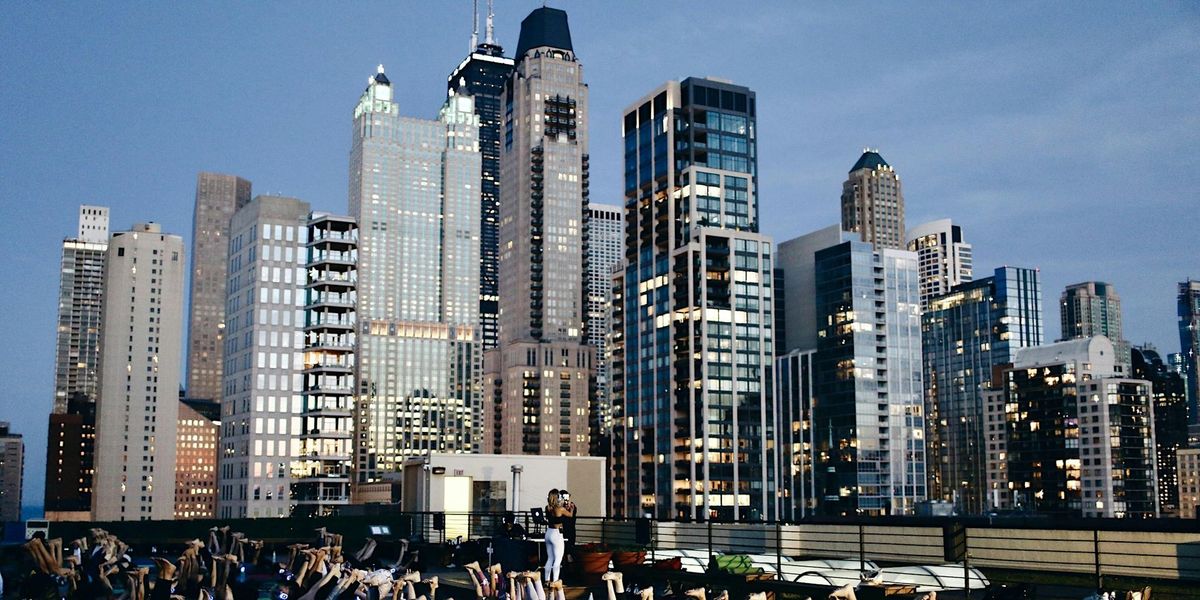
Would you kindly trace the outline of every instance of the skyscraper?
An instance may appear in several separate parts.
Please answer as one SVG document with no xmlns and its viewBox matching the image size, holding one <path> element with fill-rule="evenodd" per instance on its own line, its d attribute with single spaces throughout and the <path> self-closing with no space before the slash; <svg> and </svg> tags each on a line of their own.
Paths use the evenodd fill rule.
<svg viewBox="0 0 1200 600">
<path fill-rule="evenodd" d="M 990 277 L 959 285 L 929 301 L 922 315 L 922 341 L 929 498 L 953 502 L 959 514 L 980 514 L 996 505 L 988 499 L 986 468 L 988 422 L 984 421 L 984 391 L 991 386 L 993 368 L 1013 362 L 1018 349 L 1041 345 L 1043 340 L 1040 275 L 1036 269 L 1001 267 Z"/>
<path fill-rule="evenodd" d="M 773 241 L 760 233 L 756 170 L 756 95 L 751 89 L 729 82 L 695 77 L 662 85 L 625 109 L 623 127 L 625 146 L 625 264 L 613 284 L 612 391 L 614 417 L 612 494 L 615 514 L 629 516 L 650 513 L 659 518 L 773 518 L 778 512 L 776 457 L 772 446 L 776 424 L 772 396 L 774 382 Z"/>
<path fill-rule="evenodd" d="M 294 516 L 322 516 L 331 514 L 350 502 L 354 446 L 354 383 L 358 228 L 352 218 L 319 213 L 312 215 L 308 223 L 306 299 L 305 304 L 301 439 L 300 452 L 292 468 L 295 481 L 293 488 Z"/>
<path fill-rule="evenodd" d="M 1189 280 L 1179 283 L 1177 299 L 1178 328 L 1180 339 L 1180 361 L 1187 385 L 1189 438 L 1200 439 L 1200 280 Z"/>
<path fill-rule="evenodd" d="M 513 72 L 503 88 L 504 136 L 501 161 L 499 242 L 500 308 L 499 346 L 486 359 L 481 437 L 483 451 L 499 453 L 587 455 L 589 448 L 588 413 L 594 354 L 586 339 L 588 228 L 588 90 L 572 45 L 566 12 L 544 7 L 533 10 L 522 22 Z"/>
<path fill-rule="evenodd" d="M 187 363 L 187 393 L 190 398 L 205 399 L 219 403 L 222 398 L 222 373 L 225 326 L 226 275 L 230 220 L 235 212 L 251 200 L 251 182 L 236 176 L 202 172 L 197 175 L 193 220 L 191 276 L 190 280 Z"/>
<path fill-rule="evenodd" d="M 220 439 L 220 404 L 204 399 L 200 400 L 180 399 L 176 449 L 176 481 L 174 519 L 214 519 L 217 515 L 217 495 Z"/>
<path fill-rule="evenodd" d="M 478 396 L 480 277 L 480 197 L 481 159 L 478 136 L 479 122 L 471 96 L 452 94 L 443 105 L 436 120 L 402 117 L 382 65 L 369 81 L 355 109 L 350 165 L 349 208 L 359 227 L 358 261 L 356 382 L 358 386 L 356 467 L 358 484 L 379 481 L 385 474 L 398 472 L 405 458 L 429 452 L 472 451 L 478 441 L 470 430 Z"/>
<path fill-rule="evenodd" d="M 1157 518 L 1158 514 L 1150 382 L 1113 376 L 1115 348 L 1106 337 L 1096 336 L 1018 350 L 1011 368 L 1001 371 L 990 395 L 997 398 L 987 403 L 990 413 L 1001 411 L 1003 416 L 988 414 L 984 421 L 1003 424 L 1003 442 L 987 453 L 1006 463 L 1004 480 L 996 481 L 1000 508 L 1014 508 L 1058 517 Z"/>
<path fill-rule="evenodd" d="M 841 198 L 842 230 L 859 233 L 859 239 L 872 244 L 877 248 L 905 249 L 905 210 L 901 182 L 895 171 L 876 150 L 866 149 L 850 170 L 848 178 L 844 183 Z"/>
<path fill-rule="evenodd" d="M 108 239 L 109 211 L 107 207 L 84 205 L 79 208 L 77 235 L 63 240 L 56 341 L 55 374 L 55 399 L 49 421 L 45 489 L 45 508 L 48 519 L 86 519 L 90 515 L 94 452 L 95 406 L 98 390 L 103 278 Z"/>
<path fill-rule="evenodd" d="M 870 244 L 854 240 L 818 251 L 814 256 L 816 309 L 818 336 L 814 362 L 816 403 L 812 412 L 818 474 L 816 484 L 819 511 L 824 514 L 912 514 L 918 501 L 926 500 L 926 464 L 921 366 L 921 329 L 917 259 L 915 253 L 887 248 L 875 251 Z"/>
<path fill-rule="evenodd" d="M 294 198 L 260 195 L 234 213 L 230 223 L 226 294 L 226 330 L 224 354 L 218 510 L 221 518 L 274 517 L 291 514 L 291 462 L 300 450 L 302 356 L 304 319 L 308 203 Z"/>
<path fill-rule="evenodd" d="M 1130 346 L 1123 336 L 1120 298 L 1111 284 L 1103 282 L 1085 282 L 1067 286 L 1060 299 L 1062 341 L 1100 335 L 1107 337 L 1113 342 L 1117 354 L 1116 373 L 1128 373 L 1130 362 Z"/>
<path fill-rule="evenodd" d="M 595 390 L 589 408 L 591 423 L 589 434 L 592 445 L 592 455 L 608 455 L 599 445 L 602 437 L 607 438 L 611 425 L 610 392 L 611 386 L 611 376 L 607 354 L 607 340 L 612 328 L 611 314 L 613 269 L 620 263 L 624 255 L 624 221 L 621 207 L 595 204 L 589 204 L 588 211 L 589 235 L 588 251 L 587 308 L 587 342 L 595 348 Z"/>
<path fill-rule="evenodd" d="M 0 422 L 0 523 L 22 521 L 21 510 L 22 505 L 24 445 L 21 434 L 11 433 L 9 422 Z"/>
<path fill-rule="evenodd" d="M 1153 419 L 1159 504 L 1163 516 L 1179 516 L 1179 475 L 1177 451 L 1188 447 L 1187 409 L 1185 380 L 1177 373 L 1172 372 L 1152 345 L 1131 348 L 1132 378 L 1149 381 L 1152 385 L 1153 401 Z"/>
<path fill-rule="evenodd" d="M 496 347 L 498 343 L 499 284 L 498 279 L 500 170 L 503 111 L 501 103 L 504 86 L 512 72 L 514 61 L 503 56 L 503 48 L 494 40 L 492 4 L 489 0 L 485 42 L 475 45 L 477 37 L 473 32 L 471 53 L 454 70 L 447 79 L 448 91 L 471 95 L 479 121 L 479 145 L 481 157 L 480 204 L 480 304 L 479 313 L 482 347 L 486 350 Z"/>
<path fill-rule="evenodd" d="M 933 297 L 946 293 L 956 286 L 973 280 L 972 246 L 964 242 L 961 227 L 954 225 L 950 219 L 942 219 L 917 226 L 907 232 L 907 250 L 917 253 L 921 292 L 922 308 L 926 308 Z"/>
<path fill-rule="evenodd" d="M 92 500 L 92 519 L 99 521 L 132 520 L 169 520 L 174 516 L 176 451 L 183 316 L 183 283 L 187 264 L 181 237 L 162 233 L 158 223 L 138 223 L 128 231 L 114 233 L 109 243 L 105 260 L 99 391 L 96 414 L 95 473 Z"/>
</svg>

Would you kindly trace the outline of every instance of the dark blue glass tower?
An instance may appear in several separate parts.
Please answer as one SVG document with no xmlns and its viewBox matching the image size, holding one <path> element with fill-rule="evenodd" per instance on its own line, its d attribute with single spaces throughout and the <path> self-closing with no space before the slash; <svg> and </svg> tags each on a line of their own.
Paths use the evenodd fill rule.
<svg viewBox="0 0 1200 600">
<path fill-rule="evenodd" d="M 501 131 L 501 97 L 505 82 L 512 73 L 514 60 L 503 56 L 503 49 L 492 40 L 489 15 L 488 37 L 452 72 L 447 81 L 449 90 L 474 96 L 476 114 L 480 117 L 479 141 L 482 158 L 481 197 L 480 287 L 480 318 L 484 350 L 498 345 L 498 270 Z"/>
</svg>

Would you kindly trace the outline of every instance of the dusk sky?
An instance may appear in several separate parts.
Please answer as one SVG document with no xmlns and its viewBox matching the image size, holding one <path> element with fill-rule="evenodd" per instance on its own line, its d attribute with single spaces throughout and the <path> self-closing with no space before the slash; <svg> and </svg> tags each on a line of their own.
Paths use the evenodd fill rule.
<svg viewBox="0 0 1200 600">
<path fill-rule="evenodd" d="M 1153 342 L 1163 353 L 1179 351 L 1175 312 L 1175 282 L 1200 276 L 1200 196 L 1195 161 L 1200 140 L 1200 4 L 1193 2 L 920 3 L 555 1 L 548 4 L 568 11 L 575 49 L 590 87 L 592 202 L 622 203 L 620 119 L 624 108 L 666 80 L 710 75 L 748 86 L 758 93 L 759 185 L 763 230 L 780 242 L 837 222 L 842 181 L 865 146 L 876 147 L 902 178 L 909 226 L 945 216 L 955 219 L 974 248 L 976 278 L 1002 265 L 1038 267 L 1042 277 L 1047 342 L 1059 337 L 1058 297 L 1065 285 L 1086 280 L 1111 281 L 1122 298 L 1126 337 L 1133 343 Z M 403 114 L 433 118 L 445 95 L 446 76 L 469 52 L 471 0 L 389 2 L 6 3 L 0 14 L 0 209 L 8 233 L 0 238 L 1 309 L 8 338 L 0 352 L 7 374 L 0 412 L 27 441 L 25 505 L 42 504 L 47 415 L 53 399 L 53 364 L 60 242 L 74 232 L 78 204 L 110 205 L 114 230 L 150 220 L 190 241 L 196 173 L 205 169 L 250 178 L 256 192 L 298 196 L 320 210 L 346 213 L 352 109 L 378 63 L 385 64 Z M 496 0 L 496 38 L 512 54 L 521 19 L 542 1 Z"/>
</svg>

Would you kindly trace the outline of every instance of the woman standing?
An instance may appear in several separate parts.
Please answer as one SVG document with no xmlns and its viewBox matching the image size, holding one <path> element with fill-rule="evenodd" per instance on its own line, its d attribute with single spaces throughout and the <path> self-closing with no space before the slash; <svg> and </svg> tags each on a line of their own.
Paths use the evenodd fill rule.
<svg viewBox="0 0 1200 600">
<path fill-rule="evenodd" d="M 545 540 L 547 559 L 544 569 L 547 583 L 558 581 L 560 577 L 560 570 L 565 548 L 564 538 L 562 530 L 565 518 L 569 516 L 569 511 L 563 506 L 559 490 L 553 489 L 549 491 L 545 513 L 547 523 L 546 528 Z"/>
</svg>

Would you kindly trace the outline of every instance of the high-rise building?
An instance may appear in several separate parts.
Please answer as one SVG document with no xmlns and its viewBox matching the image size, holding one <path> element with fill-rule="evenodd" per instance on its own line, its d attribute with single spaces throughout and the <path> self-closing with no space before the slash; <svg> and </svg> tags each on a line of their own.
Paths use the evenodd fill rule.
<svg viewBox="0 0 1200 600">
<path fill-rule="evenodd" d="M 11 432 L 9 422 L 0 422 L 0 523 L 22 521 L 21 514 L 24 465 L 24 444 L 21 435 Z"/>
<path fill-rule="evenodd" d="M 56 520 L 86 520 L 90 515 L 94 452 L 95 404 L 98 387 L 104 263 L 108 240 L 109 208 L 84 204 L 79 209 L 77 234 L 63 241 L 56 340 L 55 377 L 55 398 L 49 421 L 48 441 L 47 452 L 44 507 L 48 518 Z"/>
<path fill-rule="evenodd" d="M 817 402 L 813 409 L 813 434 L 817 447 L 817 489 L 820 513 L 828 514 L 912 514 L 917 503 L 926 499 L 926 462 L 922 384 L 920 301 L 916 254 L 888 248 L 877 250 L 867 243 L 852 240 L 815 253 L 815 287 L 818 334 L 815 361 Z"/>
<path fill-rule="evenodd" d="M 180 402 L 176 449 L 176 481 L 174 518 L 178 520 L 191 519 L 214 519 L 217 514 L 217 495 L 220 437 L 220 413 L 221 405 L 206 399 L 194 400 L 183 398 Z"/>
<path fill-rule="evenodd" d="M 612 328 L 611 312 L 613 271 L 624 258 L 624 220 L 621 207 L 589 203 L 588 212 L 589 234 L 587 267 L 587 342 L 595 348 L 595 391 L 589 404 L 589 413 L 591 420 L 589 434 L 593 456 L 608 455 L 607 449 L 600 448 L 601 440 L 607 440 L 611 426 L 611 408 L 610 404 L 611 376 L 610 363 L 607 358 L 607 340 Z"/>
<path fill-rule="evenodd" d="M 177 426 L 178 419 L 184 288 L 186 261 L 182 237 L 163 233 L 157 223 L 138 223 L 128 231 L 112 234 L 105 259 L 99 390 L 96 411 L 95 472 L 92 499 L 92 519 L 99 521 L 134 520 L 168 520 L 174 517 Z"/>
<path fill-rule="evenodd" d="M 46 461 L 45 518 L 52 521 L 85 521 L 91 519 L 91 500 L 95 462 L 96 401 L 81 392 L 73 392 L 68 399 L 66 412 L 50 414 L 46 451 Z"/>
<path fill-rule="evenodd" d="M 251 200 L 251 182 L 239 177 L 201 171 L 197 176 L 193 223 L 190 275 L 187 363 L 187 393 L 189 397 L 220 403 L 222 399 L 223 379 L 222 371 L 225 327 L 226 294 L 230 220 L 235 212 Z"/>
<path fill-rule="evenodd" d="M 377 482 L 388 474 L 400 472 L 404 459 L 429 452 L 473 451 L 478 441 L 470 430 L 478 396 L 481 357 L 479 336 L 480 212 L 481 157 L 478 138 L 479 122 L 471 95 L 450 95 L 435 120 L 401 117 L 390 82 L 381 68 L 372 76 L 355 109 L 350 166 L 349 208 L 359 227 L 358 259 L 356 380 L 358 391 L 355 470 L 357 483 Z"/>
<path fill-rule="evenodd" d="M 499 346 L 486 356 L 480 438 L 483 451 L 510 454 L 586 455 L 589 451 L 588 414 L 594 353 L 586 338 L 589 168 L 588 147 L 588 90 L 572 44 L 566 12 L 544 7 L 533 10 L 522 22 L 513 72 L 503 88 L 504 135 L 501 159 L 499 253 L 500 328 Z"/>
<path fill-rule="evenodd" d="M 480 203 L 480 303 L 479 314 L 482 348 L 486 350 L 498 346 L 499 291 L 498 270 L 499 240 L 500 158 L 502 150 L 502 91 L 512 72 L 514 61 L 503 56 L 503 49 L 494 39 L 492 5 L 489 0 L 485 42 L 476 45 L 477 35 L 473 32 L 471 53 L 454 70 L 447 79 L 448 92 L 472 95 L 476 114 L 479 118 L 479 146 L 481 158 Z"/>
<path fill-rule="evenodd" d="M 317 213 L 311 216 L 308 223 L 306 299 L 305 304 L 302 400 L 300 451 L 293 466 L 293 516 L 323 516 L 332 514 L 350 502 L 354 446 L 354 383 L 358 228 L 353 218 Z"/>
<path fill-rule="evenodd" d="M 291 514 L 291 461 L 299 453 L 302 404 L 303 337 L 309 203 L 293 198 L 260 195 L 234 213 L 230 223 L 226 294 L 226 331 L 224 352 L 218 510 L 220 518 L 273 517 Z"/>
<path fill-rule="evenodd" d="M 1128 374 L 1130 362 L 1130 346 L 1123 336 L 1120 298 L 1111 284 L 1103 282 L 1084 282 L 1067 286 L 1060 299 L 1062 341 L 1102 335 L 1112 341 L 1117 353 L 1115 369 L 1117 373 Z"/>
<path fill-rule="evenodd" d="M 774 386 L 773 239 L 759 233 L 756 168 L 756 92 L 726 81 L 695 77 L 662 85 L 625 109 L 623 125 L 625 144 L 625 263 L 613 284 L 612 393 L 614 414 L 612 495 L 615 515 L 636 516 L 648 512 L 659 518 L 772 518 L 779 514 L 777 466 L 773 444 L 776 421 L 772 394 Z"/>
<path fill-rule="evenodd" d="M 895 171 L 876 150 L 866 149 L 850 170 L 848 178 L 844 183 L 841 198 L 842 230 L 859 234 L 859 239 L 872 244 L 878 249 L 904 249 L 906 240 L 904 199 L 900 180 Z"/>
<path fill-rule="evenodd" d="M 1153 401 L 1153 420 L 1160 513 L 1164 516 L 1177 516 L 1179 511 L 1177 451 L 1188 446 L 1186 387 L 1184 379 L 1177 373 L 1171 371 L 1154 348 L 1148 345 L 1132 348 L 1132 378 L 1149 381 L 1152 385 Z"/>
<path fill-rule="evenodd" d="M 1040 277 L 1038 270 L 1002 266 L 990 277 L 959 285 L 929 301 L 922 315 L 922 343 L 929 499 L 953 502 L 959 514 L 980 514 L 991 508 L 986 487 L 986 460 L 988 424 L 984 419 L 984 391 L 991 386 L 993 367 L 1012 363 L 1018 349 L 1043 344 Z"/>
<path fill-rule="evenodd" d="M 964 241 L 960 225 L 956 225 L 949 219 L 941 219 L 919 225 L 907 232 L 907 249 L 917 253 L 921 292 L 922 308 L 926 308 L 932 298 L 948 292 L 955 286 L 972 281 L 973 277 L 972 246 Z"/>
<path fill-rule="evenodd" d="M 815 350 L 792 350 L 777 356 L 774 398 L 777 421 L 775 446 L 778 452 L 779 486 L 781 501 L 780 520 L 788 521 L 801 519 L 817 514 L 816 455 L 812 415 L 814 403 L 816 375 L 814 369 Z"/>
<path fill-rule="evenodd" d="M 1189 438 L 1200 439 L 1200 280 L 1189 280 L 1179 283 L 1177 301 L 1178 327 L 1181 351 L 1177 361 L 1186 380 L 1188 409 Z"/>
<path fill-rule="evenodd" d="M 1195 519 L 1200 515 L 1200 511 L 1197 510 L 1200 505 L 1200 447 L 1190 449 L 1181 449 L 1177 451 L 1178 479 L 1179 517 L 1185 519 Z"/>
<path fill-rule="evenodd" d="M 998 508 L 1010 508 L 1060 517 L 1155 518 L 1159 516 L 1156 484 L 1151 386 L 1147 381 L 1114 376 L 1116 350 L 1107 337 L 1097 336 L 1018 350 L 1011 368 L 999 370 L 984 422 L 1004 424 L 1004 442 L 996 450 L 988 449 L 989 455 L 1006 463 L 1003 476 L 997 469 L 993 476 L 1007 479 L 994 482 L 1000 490 Z"/>
</svg>

